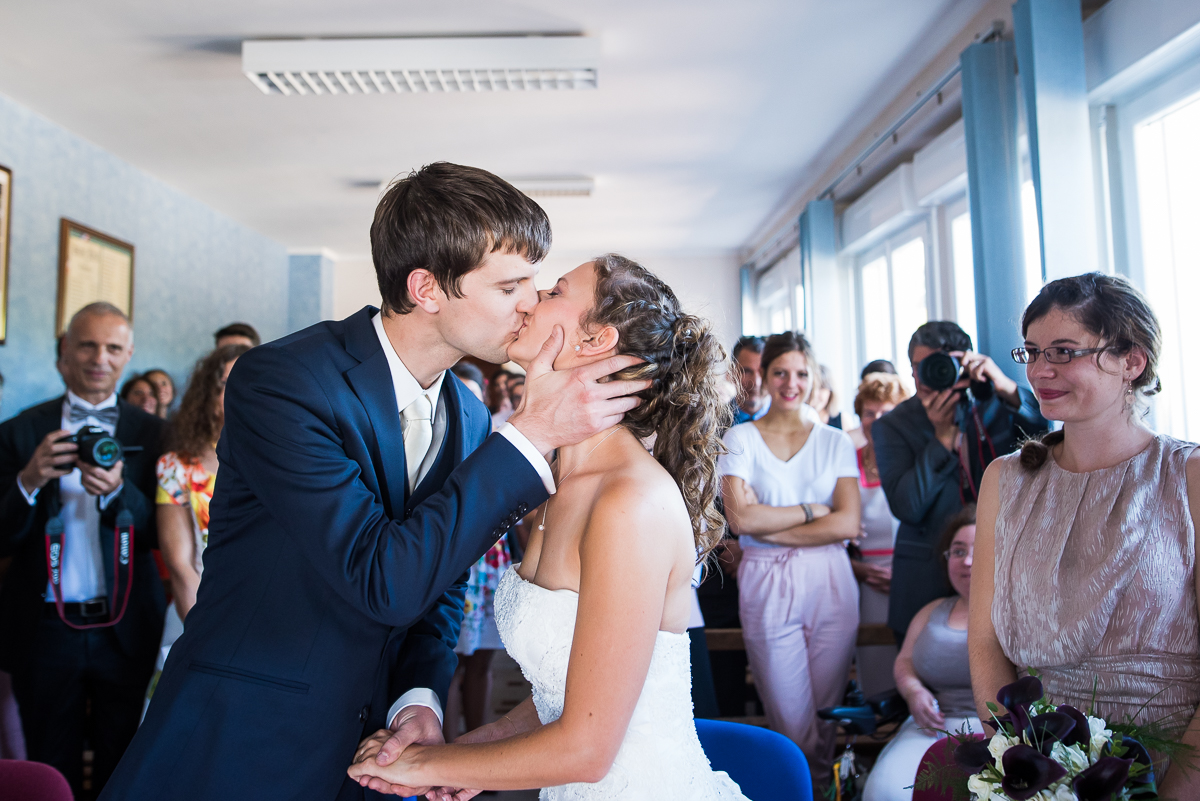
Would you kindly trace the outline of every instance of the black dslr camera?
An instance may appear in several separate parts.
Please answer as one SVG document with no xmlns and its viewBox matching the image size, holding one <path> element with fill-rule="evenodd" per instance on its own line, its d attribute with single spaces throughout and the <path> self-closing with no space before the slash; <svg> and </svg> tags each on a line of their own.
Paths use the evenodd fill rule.
<svg viewBox="0 0 1200 801">
<path fill-rule="evenodd" d="M 140 450 L 140 448 L 126 448 L 115 438 L 99 427 L 87 425 L 72 435 L 59 439 L 58 442 L 65 442 L 75 443 L 78 447 L 78 462 L 106 469 L 110 468 L 123 459 L 127 451 Z"/>
<path fill-rule="evenodd" d="M 938 350 L 920 361 L 918 368 L 918 376 L 921 383 L 930 389 L 937 391 L 943 391 L 949 389 L 965 376 L 965 372 L 959 360 L 951 354 Z"/>
</svg>

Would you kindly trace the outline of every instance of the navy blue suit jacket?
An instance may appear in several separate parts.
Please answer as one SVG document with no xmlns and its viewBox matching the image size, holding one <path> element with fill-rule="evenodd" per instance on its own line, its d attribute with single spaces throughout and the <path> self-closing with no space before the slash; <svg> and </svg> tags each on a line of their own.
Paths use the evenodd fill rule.
<svg viewBox="0 0 1200 801">
<path fill-rule="evenodd" d="M 220 462 L 199 596 L 169 657 L 144 723 L 101 797 L 105 799 L 328 799 L 361 797 L 363 790 L 344 775 L 360 739 L 381 728 L 390 702 L 412 686 L 431 687 L 444 699 L 456 661 L 453 651 L 461 622 L 465 572 L 513 523 L 548 496 L 534 467 L 501 435 L 488 436 L 491 416 L 452 374 L 442 383 L 449 424 L 437 462 L 409 498 L 401 426 L 391 374 L 367 307 L 344 321 L 322 323 L 242 355 L 230 376 L 225 396 L 226 420 L 218 451 Z"/>
</svg>

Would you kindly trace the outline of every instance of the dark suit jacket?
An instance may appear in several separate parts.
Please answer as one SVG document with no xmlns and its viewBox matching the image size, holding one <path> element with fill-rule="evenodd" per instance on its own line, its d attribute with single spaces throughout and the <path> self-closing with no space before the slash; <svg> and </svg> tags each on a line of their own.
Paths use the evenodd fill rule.
<svg viewBox="0 0 1200 801">
<path fill-rule="evenodd" d="M 930 601 L 951 594 L 939 552 L 935 553 L 945 523 L 964 506 L 960 489 L 959 458 L 939 443 L 920 399 L 913 396 L 873 423 L 872 436 L 881 482 L 892 513 L 900 522 L 895 545 L 888 620 L 889 627 L 902 635 L 917 612 Z M 976 409 L 998 457 L 1015 451 L 1025 439 L 1043 434 L 1049 428 L 1031 391 L 1020 387 L 1021 408 L 1013 410 L 991 392 L 980 392 Z M 974 415 L 959 415 L 971 464 L 972 480 L 976 488 L 991 457 L 990 447 L 978 448 Z"/>
<path fill-rule="evenodd" d="M 461 625 L 464 573 L 522 515 L 548 497 L 537 472 L 512 444 L 498 434 L 488 437 L 491 416 L 454 376 L 447 374 L 442 391 L 448 410 L 448 429 L 436 464 L 411 497 L 407 496 L 403 438 L 391 374 L 367 307 L 344 321 L 322 323 L 240 356 L 227 384 L 225 429 L 218 447 L 220 463 L 198 598 L 166 663 L 145 721 L 102 795 L 102 799 L 299 799 L 317 801 L 360 796 L 363 790 L 344 775 L 361 738 L 383 727 L 389 703 L 412 686 L 430 687 L 444 698 L 456 661 L 453 651 Z"/>
<path fill-rule="evenodd" d="M 61 427 L 63 397 L 31 407 L 0 425 L 0 557 L 14 557 L 0 592 L 0 669 L 15 673 L 28 666 L 32 652 L 34 635 L 44 610 L 47 575 L 44 531 L 49 514 L 50 485 L 42 489 L 31 508 L 17 485 L 17 475 L 27 465 L 39 443 L 51 432 Z M 115 498 L 101 515 L 100 542 L 110 599 L 114 588 L 112 553 L 116 515 L 122 504 L 134 517 L 133 587 L 126 613 L 113 632 L 129 657 L 143 656 L 152 665 L 160 642 L 165 608 L 164 592 L 150 549 L 157 547 L 155 507 L 156 480 L 155 467 L 162 448 L 163 421 L 120 400 L 116 438 L 126 445 L 143 447 L 143 451 L 126 455 L 120 502 Z"/>
</svg>

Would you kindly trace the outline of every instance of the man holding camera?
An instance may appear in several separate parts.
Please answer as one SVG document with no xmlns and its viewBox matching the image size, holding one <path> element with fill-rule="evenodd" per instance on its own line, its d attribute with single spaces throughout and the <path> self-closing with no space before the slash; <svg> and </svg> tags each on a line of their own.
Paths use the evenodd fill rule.
<svg viewBox="0 0 1200 801">
<path fill-rule="evenodd" d="M 75 314 L 59 346 L 57 367 L 67 387 L 66 395 L 31 408 L 0 425 L 0 557 L 13 556 L 0 597 L 0 668 L 12 673 L 29 759 L 50 764 L 64 773 L 77 799 L 82 796 L 84 738 L 94 751 L 91 790 L 98 795 L 136 731 L 161 634 L 166 600 L 150 550 L 155 544 L 155 466 L 160 452 L 164 422 L 117 398 L 117 383 L 134 350 L 132 330 L 127 316 L 109 303 L 92 303 Z"/>
<path fill-rule="evenodd" d="M 931 600 L 950 594 L 942 564 L 942 554 L 934 553 L 945 523 L 968 503 L 975 503 L 984 470 L 993 459 L 1015 451 L 1025 439 L 1044 433 L 1048 428 L 1032 392 L 1005 375 L 990 357 L 973 352 L 970 337 L 952 321 L 933 321 L 920 326 L 910 340 L 908 351 L 917 393 L 874 423 L 872 432 L 881 483 L 893 515 L 900 521 L 895 544 L 888 624 L 900 641 L 915 613 Z"/>
</svg>

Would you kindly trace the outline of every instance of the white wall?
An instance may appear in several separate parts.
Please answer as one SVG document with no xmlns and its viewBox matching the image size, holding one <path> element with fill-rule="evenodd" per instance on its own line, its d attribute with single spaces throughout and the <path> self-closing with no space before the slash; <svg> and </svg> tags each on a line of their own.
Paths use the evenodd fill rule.
<svg viewBox="0 0 1200 801">
<path fill-rule="evenodd" d="M 332 314 L 333 319 L 339 320 L 348 317 L 366 305 L 380 306 L 381 300 L 373 264 L 369 256 L 337 257 L 334 272 Z"/>
<path fill-rule="evenodd" d="M 641 253 L 630 251 L 622 254 L 639 261 L 672 287 L 687 311 L 710 319 L 727 350 L 735 342 L 741 331 L 740 293 L 737 255 L 732 252 L 711 251 L 691 253 Z M 372 260 L 367 256 L 338 258 L 334 274 L 333 299 L 333 318 L 341 320 L 368 304 L 379 306 L 380 298 Z M 538 288 L 549 288 L 567 271 L 597 255 L 593 253 L 565 253 L 553 252 L 541 266 L 537 281 Z"/>
</svg>

